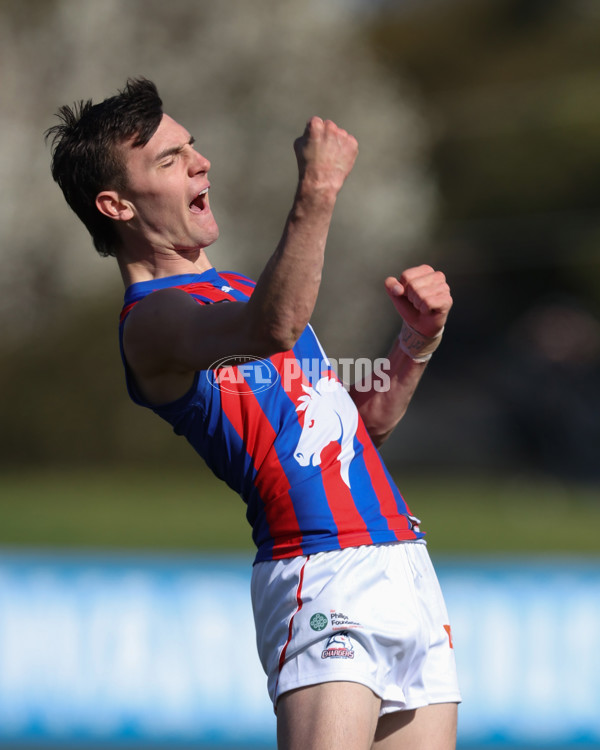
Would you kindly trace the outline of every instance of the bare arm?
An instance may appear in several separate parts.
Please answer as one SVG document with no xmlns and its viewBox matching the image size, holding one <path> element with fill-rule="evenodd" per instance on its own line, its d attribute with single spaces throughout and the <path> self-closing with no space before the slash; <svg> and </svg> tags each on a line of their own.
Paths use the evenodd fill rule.
<svg viewBox="0 0 600 750">
<path fill-rule="evenodd" d="M 132 311 L 125 328 L 124 345 L 128 362 L 146 394 L 154 401 L 162 401 L 183 393 L 195 371 L 206 368 L 222 357 L 240 354 L 267 356 L 292 347 L 310 320 L 319 290 L 327 236 L 337 196 L 353 166 L 358 150 L 356 139 L 331 122 L 314 117 L 309 121 L 303 134 L 294 144 L 298 164 L 299 180 L 294 200 L 280 241 L 259 279 L 251 299 L 246 303 L 233 302 L 221 305 L 199 306 L 182 290 L 166 289 L 149 295 Z"/>
<path fill-rule="evenodd" d="M 295 343 L 310 320 L 320 287 L 326 240 L 337 196 L 356 159 L 358 148 L 354 138 L 331 122 L 312 117 L 303 135 L 294 143 L 299 169 L 299 183 L 292 209 L 287 220 L 281 241 L 258 281 L 257 286 L 248 305 L 248 315 L 268 325 L 267 339 L 272 341 L 277 350 L 287 350 Z"/>
<path fill-rule="evenodd" d="M 389 367 L 382 371 L 383 378 L 375 377 L 368 392 L 353 387 L 349 390 L 370 435 L 377 447 L 384 442 L 404 415 L 426 367 L 426 362 L 417 362 L 401 348 L 397 339 L 388 355 Z M 430 266 L 424 265 L 406 270 L 399 278 L 390 277 L 385 281 L 386 290 L 398 312 L 410 327 L 428 339 L 433 339 L 441 335 L 453 302 L 443 273 L 434 271 Z"/>
</svg>

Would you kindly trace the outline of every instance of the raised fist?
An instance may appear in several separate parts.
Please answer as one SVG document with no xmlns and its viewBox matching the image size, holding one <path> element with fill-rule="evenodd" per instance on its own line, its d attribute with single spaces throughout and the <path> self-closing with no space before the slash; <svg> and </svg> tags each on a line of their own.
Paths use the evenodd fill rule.
<svg viewBox="0 0 600 750">
<path fill-rule="evenodd" d="M 323 121 L 320 117 L 313 117 L 308 121 L 303 135 L 296 140 L 294 144 L 301 181 L 307 182 L 314 188 L 318 190 L 329 190 L 338 193 L 352 169 L 358 153 L 358 144 L 355 138 L 330 120 Z"/>
<path fill-rule="evenodd" d="M 453 302 L 445 275 L 439 271 L 435 271 L 430 265 L 422 265 L 405 270 L 399 278 L 393 277 L 388 277 L 385 282 L 387 292 L 399 313 L 409 326 L 427 337 L 434 337 L 441 331 L 444 326 Z"/>
</svg>

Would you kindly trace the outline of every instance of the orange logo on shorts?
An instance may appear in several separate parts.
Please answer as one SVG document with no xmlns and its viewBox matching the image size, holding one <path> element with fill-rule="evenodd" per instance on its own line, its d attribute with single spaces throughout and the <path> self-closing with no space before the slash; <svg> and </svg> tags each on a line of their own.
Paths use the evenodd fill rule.
<svg viewBox="0 0 600 750">
<path fill-rule="evenodd" d="M 442 626 L 447 633 L 449 641 L 449 645 L 453 650 L 453 644 L 452 637 L 451 628 L 449 624 L 446 624 Z"/>
</svg>

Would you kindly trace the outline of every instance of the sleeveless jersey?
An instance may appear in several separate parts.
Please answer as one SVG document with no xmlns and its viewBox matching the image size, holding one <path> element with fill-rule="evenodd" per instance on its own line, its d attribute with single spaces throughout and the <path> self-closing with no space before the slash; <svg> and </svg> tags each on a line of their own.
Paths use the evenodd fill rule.
<svg viewBox="0 0 600 750">
<path fill-rule="evenodd" d="M 212 268 L 203 273 L 180 275 L 132 284 L 126 291 L 120 322 L 120 342 L 129 393 L 134 402 L 147 407 L 171 424 L 176 434 L 184 436 L 217 476 L 226 482 L 247 504 L 247 517 L 257 549 L 256 562 L 363 545 L 420 539 L 424 536 L 370 438 L 351 397 L 334 372 L 309 324 L 292 349 L 262 360 L 240 351 L 196 374 L 190 391 L 175 402 L 157 406 L 146 403 L 136 388 L 123 353 L 123 329 L 130 310 L 150 292 L 169 287 L 181 288 L 202 305 L 248 300 L 256 284 L 239 273 L 218 273 Z"/>
</svg>

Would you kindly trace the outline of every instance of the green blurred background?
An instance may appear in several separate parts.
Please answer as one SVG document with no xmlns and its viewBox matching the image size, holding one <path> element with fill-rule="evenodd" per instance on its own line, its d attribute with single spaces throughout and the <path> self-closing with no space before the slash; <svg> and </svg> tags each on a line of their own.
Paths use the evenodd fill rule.
<svg viewBox="0 0 600 750">
<path fill-rule="evenodd" d="M 126 395 L 115 333 L 123 289 L 114 261 L 96 258 L 90 241 L 51 180 L 44 134 L 60 104 L 112 95 L 130 75 L 155 79 L 168 111 L 194 133 L 200 150 L 212 160 L 212 204 L 223 235 L 209 255 L 216 267 L 257 275 L 276 243 L 295 187 L 292 143 L 312 113 L 332 118 L 357 135 L 362 153 L 340 200 L 330 237 L 323 289 L 313 322 L 331 356 L 384 356 L 399 324 L 382 291 L 383 277 L 423 261 L 445 270 L 456 298 L 446 336 L 403 423 L 383 451 L 402 491 L 428 531 L 432 553 L 513 552 L 598 554 L 600 522 L 600 217 L 600 6 L 593 0 L 431 0 L 420 2 L 338 2 L 139 0 L 0 0 L 0 159 L 3 175 L 0 230 L 0 545 L 136 549 L 249 550 L 251 544 L 241 501 L 207 474 L 189 448 L 153 415 L 131 405 Z"/>
</svg>

